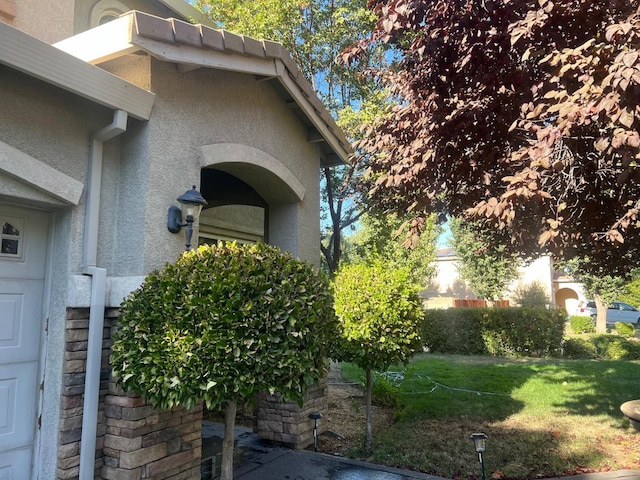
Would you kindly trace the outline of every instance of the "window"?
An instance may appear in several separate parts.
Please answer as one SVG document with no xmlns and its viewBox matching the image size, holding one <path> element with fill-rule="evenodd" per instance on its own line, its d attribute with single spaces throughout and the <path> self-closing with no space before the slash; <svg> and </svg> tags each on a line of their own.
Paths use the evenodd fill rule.
<svg viewBox="0 0 640 480">
<path fill-rule="evenodd" d="M 2 217 L 0 217 L 0 224 L 2 228 L 0 234 L 0 256 L 5 257 L 22 258 L 22 248 L 24 241 L 24 218 L 6 217 Z"/>
</svg>

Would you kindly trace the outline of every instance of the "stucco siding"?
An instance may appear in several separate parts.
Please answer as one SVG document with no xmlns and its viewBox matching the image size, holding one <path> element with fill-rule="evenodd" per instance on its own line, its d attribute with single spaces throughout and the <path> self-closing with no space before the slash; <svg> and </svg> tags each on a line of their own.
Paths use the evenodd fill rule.
<svg viewBox="0 0 640 480">
<path fill-rule="evenodd" d="M 147 223 L 145 242 L 145 269 L 152 269 L 175 257 L 184 247 L 184 235 L 172 235 L 166 229 L 166 211 L 184 191 L 199 183 L 202 164 L 201 146 L 229 143 L 244 145 L 258 149 L 278 161 L 305 187 L 304 200 L 286 214 L 291 224 L 273 224 L 268 239 L 281 239 L 282 247 L 309 261 L 317 262 L 317 243 L 315 239 L 320 237 L 317 216 L 319 205 L 319 167 L 320 153 L 315 146 L 307 141 L 307 129 L 268 82 L 261 82 L 251 75 L 203 69 L 180 74 L 173 65 L 154 61 L 152 68 L 152 89 L 157 96 L 149 129 L 149 187 Z M 269 198 L 269 189 L 264 189 L 264 183 L 270 178 L 266 172 L 260 176 L 250 169 L 245 169 L 243 180 L 264 196 L 266 201 L 273 205 L 274 212 L 284 207 L 277 205 L 282 199 Z M 300 251 L 299 246 L 310 242 L 314 247 Z M 182 185 L 178 192 L 176 185 Z"/>
</svg>

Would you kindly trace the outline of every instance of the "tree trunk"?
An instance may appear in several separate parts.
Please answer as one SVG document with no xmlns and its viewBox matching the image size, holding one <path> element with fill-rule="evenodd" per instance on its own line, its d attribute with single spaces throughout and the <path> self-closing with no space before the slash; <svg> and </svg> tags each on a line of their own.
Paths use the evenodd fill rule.
<svg viewBox="0 0 640 480">
<path fill-rule="evenodd" d="M 235 400 L 227 400 L 224 408 L 225 416 L 224 434 L 222 446 L 222 456 L 221 475 L 220 480 L 233 480 L 233 464 L 234 442 L 234 433 L 235 423 L 237 404 Z"/>
<path fill-rule="evenodd" d="M 603 303 L 602 299 L 599 295 L 595 294 L 594 296 L 594 300 L 596 304 L 597 311 L 596 326 L 596 333 L 606 333 L 606 325 L 607 305 Z"/>
<path fill-rule="evenodd" d="M 372 406 L 372 374 L 371 369 L 366 369 L 366 422 L 365 445 L 365 451 L 367 455 L 371 455 L 373 452 L 372 441 L 373 429 Z"/>
</svg>

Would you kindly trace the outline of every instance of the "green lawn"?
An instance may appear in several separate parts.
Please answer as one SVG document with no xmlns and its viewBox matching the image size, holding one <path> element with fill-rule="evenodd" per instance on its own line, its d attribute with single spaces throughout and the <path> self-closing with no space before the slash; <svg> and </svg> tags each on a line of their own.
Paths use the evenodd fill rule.
<svg viewBox="0 0 640 480">
<path fill-rule="evenodd" d="M 404 379 L 398 382 L 397 421 L 383 431 L 374 432 L 375 454 L 371 461 L 457 479 L 480 478 L 480 469 L 469 434 L 482 431 L 488 435 L 485 463 L 488 478 L 529 479 L 621 468 L 640 469 L 640 436 L 620 413 L 619 406 L 627 400 L 640 399 L 640 361 L 551 360 L 529 359 L 522 360 L 425 354 L 415 357 L 409 366 L 391 370 L 404 370 Z M 361 379 L 362 372 L 350 365 L 343 365 L 343 375 L 353 380 Z M 350 456 L 361 458 L 361 452 L 353 451 Z"/>
</svg>

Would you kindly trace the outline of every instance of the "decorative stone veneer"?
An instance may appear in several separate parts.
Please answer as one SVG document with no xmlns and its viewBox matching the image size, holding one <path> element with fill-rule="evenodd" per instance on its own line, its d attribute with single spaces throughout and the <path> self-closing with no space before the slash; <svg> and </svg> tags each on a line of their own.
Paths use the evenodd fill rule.
<svg viewBox="0 0 640 480">
<path fill-rule="evenodd" d="M 61 405 L 57 476 L 59 480 L 79 479 L 80 447 L 83 407 L 83 399 L 86 367 L 89 318 L 89 308 L 68 308 L 66 316 L 65 349 L 63 371 L 63 385 Z M 106 309 L 103 337 L 98 416 L 95 471 L 96 478 L 100 478 L 100 473 L 103 463 L 103 445 L 106 428 L 104 409 L 104 400 L 108 390 L 109 367 L 108 363 L 111 344 L 111 327 L 115 322 L 119 313 L 118 309 Z"/>
<path fill-rule="evenodd" d="M 201 439 L 203 409 L 202 403 L 190 409 L 179 407 L 164 411 L 157 410 L 150 406 L 140 397 L 130 393 L 126 393 L 111 380 L 109 392 L 105 400 L 105 409 L 107 430 L 104 442 L 104 465 L 102 469 L 102 478 L 110 480 L 135 480 L 151 478 L 161 480 L 175 480 L 200 479 Z"/>
<path fill-rule="evenodd" d="M 187 409 L 179 407 L 164 411 L 154 409 L 138 396 L 120 389 L 110 377 L 109 357 L 112 343 L 111 338 L 119 316 L 119 308 L 107 308 L 105 312 L 102 353 L 94 478 L 110 480 L 140 480 L 144 479 L 173 480 L 200 480 L 203 405 Z M 67 308 L 65 343 L 57 473 L 56 480 L 74 480 L 79 478 L 80 448 L 89 320 L 89 308 Z M 304 448 L 313 443 L 313 420 L 309 419 L 309 413 L 319 412 L 325 417 L 328 409 L 328 387 L 326 378 L 317 385 L 309 388 L 303 407 L 299 407 L 297 403 L 283 402 L 279 395 L 260 394 L 258 400 L 258 411 L 255 430 L 260 437 L 297 448 Z M 326 422 L 321 419 L 318 423 L 318 434 L 326 431 Z"/>
<path fill-rule="evenodd" d="M 254 430 L 261 438 L 286 444 L 294 448 L 301 449 L 306 447 L 313 443 L 313 431 L 314 421 L 308 417 L 313 412 L 319 412 L 326 418 L 328 407 L 328 380 L 325 376 L 318 385 L 309 387 L 304 403 L 302 407 L 293 402 L 283 402 L 281 395 L 270 395 L 261 392 L 258 397 L 258 403 L 257 424 Z M 327 422 L 321 419 L 317 422 L 319 435 L 327 430 Z"/>
</svg>

